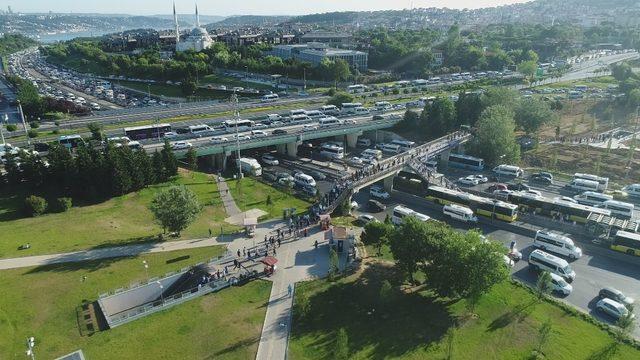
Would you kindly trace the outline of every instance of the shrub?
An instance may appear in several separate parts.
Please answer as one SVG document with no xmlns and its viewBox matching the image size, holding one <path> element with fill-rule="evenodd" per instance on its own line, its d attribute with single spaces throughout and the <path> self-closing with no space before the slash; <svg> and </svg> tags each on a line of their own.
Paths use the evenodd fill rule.
<svg viewBox="0 0 640 360">
<path fill-rule="evenodd" d="M 30 216 L 34 217 L 43 214 L 46 210 L 47 206 L 47 202 L 44 198 L 32 195 L 25 199 L 25 203 L 24 204 L 25 208 L 25 212 Z"/>
<path fill-rule="evenodd" d="M 54 121 L 55 126 L 60 126 L 60 122 L 56 120 L 57 121 Z"/>
<path fill-rule="evenodd" d="M 59 134 L 59 130 L 58 129 L 54 129 L 52 132 L 52 134 L 56 134 L 55 135 Z"/>
<path fill-rule="evenodd" d="M 71 208 L 72 206 L 72 199 L 68 197 L 62 197 L 56 199 L 56 211 L 61 212 L 65 212 Z"/>
<path fill-rule="evenodd" d="M 27 134 L 29 138 L 34 138 L 38 137 L 39 133 L 35 129 L 32 129 L 28 130 Z"/>
<path fill-rule="evenodd" d="M 17 130 L 17 125 L 13 124 L 10 124 L 6 125 L 6 127 L 7 131 L 12 132 Z"/>
<path fill-rule="evenodd" d="M 34 121 L 33 121 L 29 123 L 29 125 L 32 129 L 36 129 L 39 128 L 40 124 L 38 122 Z"/>
</svg>

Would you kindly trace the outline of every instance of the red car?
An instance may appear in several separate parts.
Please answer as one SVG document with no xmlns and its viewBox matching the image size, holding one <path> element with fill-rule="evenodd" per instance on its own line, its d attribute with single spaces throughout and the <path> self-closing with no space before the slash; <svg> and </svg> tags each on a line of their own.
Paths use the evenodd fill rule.
<svg viewBox="0 0 640 360">
<path fill-rule="evenodd" d="M 508 190 L 508 188 L 506 184 L 498 183 L 494 183 L 487 188 L 487 191 L 492 193 L 497 190 Z"/>
</svg>

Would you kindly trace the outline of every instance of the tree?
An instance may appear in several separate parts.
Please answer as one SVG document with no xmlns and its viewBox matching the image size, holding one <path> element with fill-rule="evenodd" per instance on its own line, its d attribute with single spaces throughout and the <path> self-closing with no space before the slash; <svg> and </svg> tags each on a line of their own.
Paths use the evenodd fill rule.
<svg viewBox="0 0 640 360">
<path fill-rule="evenodd" d="M 181 91 L 184 96 L 188 97 L 194 95 L 197 89 L 197 85 L 195 81 L 192 79 L 186 79 L 182 81 L 181 86 Z"/>
<path fill-rule="evenodd" d="M 329 252 L 329 280 L 332 281 L 338 273 L 339 271 L 339 259 L 337 253 L 332 247 Z"/>
<path fill-rule="evenodd" d="M 178 163 L 174 153 L 168 140 L 165 141 L 163 148 L 161 151 L 165 175 L 167 178 L 173 176 L 177 175 L 178 167 Z"/>
<path fill-rule="evenodd" d="M 520 100 L 515 110 L 515 121 L 518 127 L 525 131 L 528 135 L 537 132 L 542 125 L 552 122 L 555 119 L 556 115 L 550 108 L 547 102 L 533 98 L 525 99 Z"/>
<path fill-rule="evenodd" d="M 502 246 L 494 242 L 481 241 L 479 233 L 471 231 L 465 234 L 464 239 L 468 248 L 473 249 L 472 251 L 464 252 L 462 259 L 454 259 L 454 261 L 459 260 L 462 265 L 463 277 L 466 277 L 463 288 L 459 290 L 460 294 L 467 297 L 471 310 L 475 309 L 478 300 L 495 285 L 507 279 L 509 275 L 509 270 L 504 266 L 503 251 Z"/>
<path fill-rule="evenodd" d="M 550 293 L 552 289 L 551 280 L 551 274 L 547 271 L 542 271 L 539 275 L 536 284 L 536 288 L 535 288 L 537 296 L 538 301 L 541 301 L 544 296 Z"/>
<path fill-rule="evenodd" d="M 197 152 L 191 147 L 190 147 L 187 152 L 185 156 L 185 161 L 187 165 L 187 168 L 193 171 L 196 171 L 198 167 L 197 160 Z"/>
<path fill-rule="evenodd" d="M 91 133 L 92 139 L 98 141 L 102 141 L 103 139 L 103 128 L 102 124 L 94 122 L 90 122 L 87 126 Z"/>
<path fill-rule="evenodd" d="M 344 328 L 340 328 L 336 335 L 336 343 L 333 356 L 333 359 L 340 360 L 349 360 L 349 355 L 348 334 Z"/>
<path fill-rule="evenodd" d="M 520 148 L 516 142 L 514 133 L 515 127 L 513 111 L 501 105 L 497 105 L 484 110 L 477 124 L 477 130 L 476 135 L 469 145 L 471 153 L 484 159 L 486 163 L 490 164 L 507 163 L 517 163 L 520 158 Z"/>
<path fill-rule="evenodd" d="M 371 245 L 375 246 L 378 256 L 382 255 L 381 254 L 381 250 L 382 246 L 388 243 L 389 238 L 393 231 L 393 227 L 391 225 L 379 222 L 369 222 L 364 228 L 364 230 L 361 236 L 361 241 L 366 245 Z"/>
<path fill-rule="evenodd" d="M 456 126 L 467 125 L 474 126 L 478 120 L 482 111 L 482 107 L 481 98 L 478 94 L 474 93 L 469 93 L 462 91 L 459 95 L 458 99 L 455 104 L 456 112 Z"/>
<path fill-rule="evenodd" d="M 195 194 L 185 187 L 179 187 L 175 186 L 167 189 L 156 194 L 151 203 L 150 208 L 156 219 L 161 225 L 165 233 L 168 231 L 177 233 L 178 234 L 194 221 L 201 209 L 201 207 Z"/>
<path fill-rule="evenodd" d="M 351 74 L 350 70 L 349 65 L 345 60 L 341 59 L 334 60 L 330 70 L 333 80 L 339 82 L 346 80 Z"/>
<path fill-rule="evenodd" d="M 6 127 L 7 131 L 12 132 L 16 131 L 17 129 L 17 125 L 15 124 L 7 124 Z"/>
<path fill-rule="evenodd" d="M 410 130 L 415 129 L 419 126 L 420 114 L 416 113 L 416 112 L 411 110 L 407 110 L 404 115 L 403 120 L 401 121 L 397 124 L 397 128 L 405 130 Z"/>
<path fill-rule="evenodd" d="M 630 108 L 635 108 L 639 106 L 640 106 L 640 88 L 637 88 L 630 91 L 627 96 L 627 106 Z"/>
<path fill-rule="evenodd" d="M 156 150 L 153 154 L 151 160 L 151 164 L 154 175 L 157 182 L 166 181 L 167 179 L 167 174 L 164 166 L 164 162 L 162 154 Z"/>
<path fill-rule="evenodd" d="M 633 76 L 634 74 L 633 70 L 630 65 L 626 61 L 621 63 L 615 63 L 611 65 L 611 69 L 612 75 L 617 81 L 622 82 L 627 80 Z"/>
<path fill-rule="evenodd" d="M 399 268 L 412 283 L 414 274 L 418 269 L 420 264 L 425 258 L 425 254 L 431 253 L 435 248 L 433 238 L 434 234 L 438 234 L 439 224 L 429 224 L 419 221 L 413 217 L 407 217 L 401 226 L 395 229 L 390 238 L 390 249 Z"/>
<path fill-rule="evenodd" d="M 537 71 L 538 66 L 536 61 L 530 60 L 528 61 L 524 61 L 520 63 L 519 63 L 517 68 L 520 73 L 530 82 L 532 81 Z"/>
<path fill-rule="evenodd" d="M 549 319 L 546 321 L 539 327 L 538 332 L 538 340 L 536 348 L 537 353 L 539 354 L 543 354 L 543 347 L 545 346 L 549 339 L 549 337 L 551 333 L 552 328 L 552 324 L 550 320 Z"/>
<path fill-rule="evenodd" d="M 24 203 L 25 211 L 28 215 L 34 217 L 38 216 L 42 214 L 46 211 L 47 206 L 47 202 L 44 198 L 32 195 L 25 199 Z"/>
<path fill-rule="evenodd" d="M 498 105 L 502 105 L 508 108 L 514 108 L 517 104 L 520 97 L 519 93 L 511 88 L 505 87 L 491 87 L 484 92 L 481 96 L 481 111 L 493 106 Z"/>
<path fill-rule="evenodd" d="M 350 94 L 343 92 L 337 92 L 327 101 L 327 105 L 333 105 L 339 107 L 341 107 L 343 103 L 350 103 L 354 101 L 354 97 Z"/>
<path fill-rule="evenodd" d="M 456 115 L 455 106 L 449 97 L 439 97 L 426 106 L 421 116 L 423 130 L 427 138 L 436 138 L 444 135 L 450 132 L 455 127 L 456 119 Z"/>
</svg>

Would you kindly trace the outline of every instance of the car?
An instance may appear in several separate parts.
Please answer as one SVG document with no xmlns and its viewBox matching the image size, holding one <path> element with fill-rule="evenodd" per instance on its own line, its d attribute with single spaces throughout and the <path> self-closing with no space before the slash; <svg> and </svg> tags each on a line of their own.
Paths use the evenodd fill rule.
<svg viewBox="0 0 640 360">
<path fill-rule="evenodd" d="M 251 140 L 251 137 L 247 135 L 234 135 L 233 137 L 232 135 L 232 140 L 235 141 L 242 141 Z"/>
<path fill-rule="evenodd" d="M 359 204 L 355 201 L 352 201 L 350 204 L 351 209 L 354 210 L 359 208 Z"/>
<path fill-rule="evenodd" d="M 551 179 L 547 177 L 534 174 L 529 179 L 530 182 L 533 182 L 538 183 L 544 185 L 552 185 L 553 183 L 552 179 Z"/>
<path fill-rule="evenodd" d="M 358 157 L 351 157 L 353 158 L 349 159 L 349 162 L 356 165 L 362 165 L 363 163 L 363 159 Z"/>
<path fill-rule="evenodd" d="M 259 130 L 252 130 L 251 133 L 253 137 L 258 138 L 267 137 L 268 135 L 265 131 Z"/>
<path fill-rule="evenodd" d="M 508 190 L 507 185 L 500 183 L 494 183 L 487 188 L 487 191 L 492 193 L 496 191 L 497 190 Z"/>
<path fill-rule="evenodd" d="M 372 222 L 380 222 L 376 218 L 371 215 L 365 214 L 363 214 L 358 216 L 358 221 L 365 225 Z"/>
<path fill-rule="evenodd" d="M 614 300 L 607 298 L 603 298 L 598 301 L 596 305 L 596 309 L 600 312 L 605 313 L 611 316 L 617 320 L 628 315 L 629 311 L 624 305 Z M 635 317 L 634 314 L 631 314 L 631 318 Z"/>
<path fill-rule="evenodd" d="M 551 181 L 553 181 L 553 175 L 551 173 L 547 172 L 539 172 L 532 175 L 533 176 L 538 177 L 542 177 L 547 178 Z"/>
<path fill-rule="evenodd" d="M 375 120 L 385 120 L 385 117 L 382 115 L 374 115 L 372 119 Z"/>
<path fill-rule="evenodd" d="M 512 184 L 511 183 L 507 184 L 507 190 L 518 191 L 525 191 L 530 190 L 530 187 L 527 185 L 522 183 L 518 183 Z"/>
<path fill-rule="evenodd" d="M 315 170 L 311 170 L 309 173 L 309 175 L 313 177 L 316 181 L 319 181 L 326 180 L 326 174 L 325 176 L 322 172 Z"/>
<path fill-rule="evenodd" d="M 273 121 L 271 124 L 272 127 L 279 127 L 284 125 L 285 124 L 281 121 Z"/>
<path fill-rule="evenodd" d="M 277 159 L 271 155 L 267 154 L 263 154 L 261 158 L 262 162 L 266 165 L 274 166 L 278 166 L 279 164 L 279 163 L 278 159 Z"/>
<path fill-rule="evenodd" d="M 472 177 L 462 177 L 461 179 L 460 177 L 457 181 L 460 185 L 471 186 L 475 186 L 479 184 L 478 180 Z"/>
<path fill-rule="evenodd" d="M 278 182 L 284 181 L 288 182 L 292 182 L 294 181 L 294 177 L 290 174 L 286 172 L 281 172 L 276 175 L 277 177 Z"/>
<path fill-rule="evenodd" d="M 562 196 L 560 197 L 556 197 L 555 196 L 554 201 L 561 201 L 568 202 L 576 204 L 578 204 L 578 201 L 570 197 L 566 196 Z"/>
<path fill-rule="evenodd" d="M 508 200 L 509 196 L 512 192 L 511 190 L 495 190 L 493 193 L 494 198 L 499 200 L 506 201 Z"/>
<path fill-rule="evenodd" d="M 542 197 L 542 195 L 540 191 L 534 190 L 526 190 L 521 192 L 524 195 L 530 196 L 531 197 L 538 198 Z"/>
<path fill-rule="evenodd" d="M 363 164 L 369 165 L 372 166 L 376 166 L 378 163 L 378 161 L 373 157 L 362 157 L 361 159 Z"/>
<path fill-rule="evenodd" d="M 386 205 L 385 205 L 380 202 L 376 200 L 370 199 L 367 203 L 368 209 L 372 212 L 381 212 L 385 210 L 386 210 Z"/>
<path fill-rule="evenodd" d="M 318 127 L 314 125 L 304 125 L 303 130 L 305 132 L 318 130 Z"/>
<path fill-rule="evenodd" d="M 170 139 L 178 137 L 178 134 L 175 132 L 165 132 L 163 135 L 164 138 Z"/>
<path fill-rule="evenodd" d="M 353 125 L 357 124 L 357 121 L 354 119 L 348 119 L 344 121 L 344 124 L 347 125 Z"/>
<path fill-rule="evenodd" d="M 215 143 L 219 143 L 228 142 L 229 140 L 228 138 L 224 137 L 213 137 L 211 140 L 211 142 Z"/>
<path fill-rule="evenodd" d="M 172 144 L 172 149 L 175 150 L 184 150 L 188 149 L 192 147 L 192 144 L 188 142 L 184 141 L 180 142 L 176 142 Z"/>
<path fill-rule="evenodd" d="M 479 184 L 480 183 L 486 183 L 488 182 L 488 178 L 486 176 L 479 174 L 475 174 L 477 175 L 471 175 L 467 177 L 469 178 L 473 178 L 477 180 Z"/>
<path fill-rule="evenodd" d="M 559 293 L 565 296 L 567 296 L 571 293 L 573 289 L 571 285 L 559 275 L 553 273 L 549 273 L 550 277 L 550 283 L 552 291 L 555 292 Z"/>
<path fill-rule="evenodd" d="M 602 299 L 606 298 L 611 299 L 624 305 L 628 308 L 632 307 L 635 301 L 634 299 L 629 297 L 625 295 L 621 291 L 611 287 L 605 287 L 599 291 L 599 298 Z"/>
<path fill-rule="evenodd" d="M 272 134 L 275 135 L 284 135 L 289 133 L 286 130 L 282 129 L 276 129 L 274 130 L 273 130 Z"/>
<path fill-rule="evenodd" d="M 385 200 L 390 198 L 390 194 L 383 189 L 382 187 L 376 186 L 372 186 L 370 189 L 370 196 L 374 198 L 385 199 Z"/>
</svg>

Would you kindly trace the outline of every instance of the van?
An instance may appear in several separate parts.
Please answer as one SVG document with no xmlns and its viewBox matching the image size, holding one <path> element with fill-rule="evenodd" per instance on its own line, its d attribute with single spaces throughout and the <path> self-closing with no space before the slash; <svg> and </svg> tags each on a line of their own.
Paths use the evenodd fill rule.
<svg viewBox="0 0 640 360">
<path fill-rule="evenodd" d="M 384 153 L 397 154 L 401 152 L 401 148 L 399 145 L 395 144 L 392 144 L 388 143 L 390 144 L 385 144 L 382 146 L 382 150 Z"/>
<path fill-rule="evenodd" d="M 632 184 L 623 188 L 623 192 L 624 191 L 631 197 L 640 197 L 640 184 Z"/>
<path fill-rule="evenodd" d="M 523 172 L 523 170 L 519 167 L 511 165 L 502 164 L 494 168 L 493 171 L 495 173 L 499 176 L 520 177 L 522 176 Z"/>
<path fill-rule="evenodd" d="M 331 115 L 336 116 L 340 114 L 340 109 L 334 105 L 325 105 L 320 108 L 320 111 L 326 115 Z"/>
<path fill-rule="evenodd" d="M 458 220 L 464 222 L 477 222 L 478 218 L 474 214 L 472 210 L 466 207 L 454 204 L 448 204 L 443 207 L 443 214 L 452 218 L 453 219 Z"/>
<path fill-rule="evenodd" d="M 361 138 L 357 140 L 356 146 L 359 147 L 367 147 L 371 146 L 371 139 Z M 640 191 L 640 189 L 638 190 Z M 640 192 L 638 193 L 640 194 Z"/>
<path fill-rule="evenodd" d="M 365 149 L 361 154 L 362 156 L 367 157 L 371 157 L 377 159 L 375 160 L 379 160 L 382 158 L 383 154 L 381 150 L 373 149 Z"/>
<path fill-rule="evenodd" d="M 611 211 L 612 214 L 616 217 L 624 219 L 630 219 L 633 217 L 634 205 L 630 203 L 623 202 L 614 200 L 606 200 L 600 207 Z"/>
<path fill-rule="evenodd" d="M 309 110 L 311 111 L 306 111 L 306 114 L 309 118 L 314 119 L 318 119 L 322 118 L 326 116 L 324 113 L 319 110 Z"/>
<path fill-rule="evenodd" d="M 394 140 L 390 143 L 393 144 L 400 146 L 400 150 L 403 151 L 407 151 L 411 149 L 415 146 L 415 142 L 411 141 L 401 140 Z"/>
<path fill-rule="evenodd" d="M 538 230 L 536 234 L 533 245 L 538 248 L 568 257 L 571 259 L 579 259 L 582 255 L 582 248 L 576 247 L 572 239 L 563 235 L 542 230 Z"/>
<path fill-rule="evenodd" d="M 573 197 L 579 204 L 591 206 L 597 206 L 601 205 L 605 202 L 613 199 L 613 196 L 600 193 L 592 191 L 586 191 L 582 193 Z"/>
<path fill-rule="evenodd" d="M 304 187 L 315 187 L 316 183 L 314 179 L 310 176 L 303 173 L 299 173 L 294 176 L 294 182 L 298 185 Z"/>
<path fill-rule="evenodd" d="M 362 107 L 358 107 L 357 109 L 356 107 L 354 111 L 355 115 L 368 115 L 370 113 L 369 109 Z"/>
<path fill-rule="evenodd" d="M 571 190 L 572 190 L 576 192 L 580 192 L 589 191 L 596 192 L 599 190 L 600 184 L 596 181 L 580 179 L 574 179 L 566 186 Z"/>
<path fill-rule="evenodd" d="M 528 263 L 534 269 L 538 271 L 548 271 L 560 276 L 570 283 L 575 279 L 576 274 L 567 261 L 536 248 L 529 256 Z"/>
</svg>

